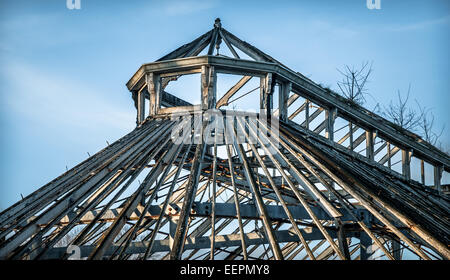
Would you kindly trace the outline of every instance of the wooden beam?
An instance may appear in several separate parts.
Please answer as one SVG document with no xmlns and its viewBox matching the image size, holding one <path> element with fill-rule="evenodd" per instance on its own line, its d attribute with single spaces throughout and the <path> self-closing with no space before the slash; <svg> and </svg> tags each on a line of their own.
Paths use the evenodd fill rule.
<svg viewBox="0 0 450 280">
<path fill-rule="evenodd" d="M 187 106 L 192 106 L 194 105 L 181 99 L 165 91 L 162 91 L 161 105 L 167 107 Z"/>
<path fill-rule="evenodd" d="M 235 36 L 224 29 L 222 27 L 222 33 L 226 39 L 228 41 L 238 48 L 239 49 L 244 53 L 250 57 L 258 61 L 270 61 L 265 55 L 255 48 L 249 44 L 241 40 Z"/>
<path fill-rule="evenodd" d="M 424 186 L 425 184 L 425 171 L 424 164 L 424 160 L 422 160 L 420 161 L 421 171 L 421 182 Z"/>
<path fill-rule="evenodd" d="M 157 60 L 158 61 L 173 59 L 180 57 L 181 57 L 195 46 L 200 42 L 210 37 L 212 32 L 212 30 L 207 32 L 191 42 L 180 47 L 168 54 L 164 56 Z"/>
<path fill-rule="evenodd" d="M 222 33 L 220 28 L 219 30 L 219 34 L 221 38 L 222 38 L 229 49 L 232 53 L 235 58 L 240 59 L 239 55 L 237 53 L 232 45 L 224 35 Z"/>
<path fill-rule="evenodd" d="M 400 151 L 400 148 L 395 146 L 392 148 L 391 149 L 391 145 L 388 141 L 387 144 L 387 152 L 385 156 L 379 161 L 378 162 L 383 165 L 387 162 L 388 162 L 388 168 L 391 168 L 392 166 L 392 157 Z"/>
<path fill-rule="evenodd" d="M 353 125 L 350 122 L 348 125 L 348 130 L 349 130 L 337 143 L 342 145 L 348 138 L 351 138 L 349 142 L 350 143 L 354 142 L 353 141 L 353 133 L 355 133 L 358 129 L 358 127 Z M 352 144 L 351 146 L 353 146 Z"/>
<path fill-rule="evenodd" d="M 198 41 L 196 45 L 189 50 L 183 57 L 191 57 L 196 56 L 209 44 L 212 39 L 213 34 L 213 30 L 211 30 L 209 36 L 202 38 L 202 40 Z"/>
<path fill-rule="evenodd" d="M 288 117 L 288 98 L 290 93 L 292 89 L 292 83 L 288 82 L 284 82 L 286 83 L 281 83 L 279 88 L 278 113 L 279 120 L 286 121 Z"/>
<path fill-rule="evenodd" d="M 220 98 L 216 105 L 217 110 L 218 109 L 223 106 L 227 106 L 228 104 L 229 99 L 246 84 L 252 77 L 253 76 L 245 76 L 239 80 L 232 88 L 230 88 L 224 96 Z"/>
<path fill-rule="evenodd" d="M 440 193 L 441 191 L 441 180 L 443 172 L 443 170 L 442 166 L 434 166 L 434 186 Z"/>
<path fill-rule="evenodd" d="M 401 260 L 401 251 L 400 242 L 394 239 L 392 239 L 391 242 L 392 250 L 392 254 L 395 260 Z"/>
<path fill-rule="evenodd" d="M 201 81 L 201 98 L 202 102 L 201 106 L 203 110 L 205 110 L 215 108 L 216 104 L 216 84 L 217 76 L 213 66 L 202 66 Z"/>
<path fill-rule="evenodd" d="M 216 241 L 215 248 L 241 246 L 241 239 L 240 234 L 227 234 L 225 235 L 216 235 Z M 201 237 L 187 237 L 186 240 L 185 249 L 188 250 L 209 249 L 211 245 L 210 238 L 209 236 L 203 236 Z M 145 253 L 146 248 L 150 245 L 148 241 L 135 241 L 126 249 L 125 254 L 140 254 Z M 256 246 L 262 244 L 267 244 L 268 241 L 266 237 L 261 237 L 260 233 L 254 232 L 244 234 L 248 246 Z M 287 242 L 299 242 L 298 237 L 294 234 L 292 230 L 279 230 L 274 233 L 277 239 L 284 243 Z M 314 228 L 308 228 L 304 229 L 300 229 L 305 237 L 305 239 L 309 241 L 314 240 L 321 240 L 322 237 L 321 232 Z M 161 240 L 155 240 L 152 252 L 167 252 L 170 248 L 170 243 L 169 239 L 163 239 Z M 44 259 L 59 259 L 67 252 L 67 247 L 57 247 L 49 250 L 49 252 Z M 81 257 L 86 257 L 93 248 L 93 245 L 84 245 L 80 247 L 81 249 Z M 105 252 L 105 256 L 109 256 L 119 248 L 120 244 L 114 244 Z M 336 232 L 332 230 L 328 230 L 328 232 L 332 237 L 336 238 Z M 354 237 L 357 233 L 349 233 L 349 237 Z"/>
<path fill-rule="evenodd" d="M 149 116 L 152 116 L 157 114 L 160 108 L 161 92 L 161 81 L 159 75 L 158 75 L 154 73 L 150 73 L 146 75 L 147 89 L 149 93 Z"/>
<path fill-rule="evenodd" d="M 326 110 L 326 138 L 327 138 L 332 141 L 334 141 L 334 125 L 337 114 L 337 109 L 335 108 L 331 108 L 333 109 Z"/>
<path fill-rule="evenodd" d="M 292 120 L 293 119 L 300 113 L 304 110 L 306 109 L 308 103 L 306 100 L 302 105 L 295 110 L 289 117 L 289 120 Z"/>
<path fill-rule="evenodd" d="M 310 129 L 310 124 L 315 118 L 319 116 L 324 109 L 322 108 L 317 108 L 310 116 L 309 112 L 310 112 L 308 106 L 307 107 L 308 109 L 306 109 L 307 119 L 306 117 L 305 121 L 300 125 L 307 128 L 308 129 Z"/>
<path fill-rule="evenodd" d="M 410 164 L 411 160 L 412 152 L 411 150 L 402 150 L 402 175 L 405 176 L 406 179 L 411 179 L 411 175 Z"/>
<path fill-rule="evenodd" d="M 188 222 L 190 214 L 194 200 L 200 177 L 200 174 L 207 145 L 202 141 L 201 143 L 196 145 L 196 147 L 190 172 L 187 184 L 185 188 L 185 196 L 182 207 L 180 213 L 179 221 L 177 225 L 175 234 L 173 240 L 173 245 L 170 250 L 170 259 L 181 259 L 182 254 L 188 229 Z M 202 120 L 202 126 L 196 129 L 196 133 L 201 133 L 205 130 L 208 123 L 206 120 Z M 204 73 L 202 70 L 202 77 Z"/>
<path fill-rule="evenodd" d="M 369 256 L 371 255 L 371 251 L 372 241 L 368 234 L 364 232 L 361 232 L 360 237 L 360 260 L 368 260 Z"/>
<path fill-rule="evenodd" d="M 272 100 L 272 96 L 274 84 L 274 82 L 271 72 L 264 76 L 266 77 L 261 78 L 260 83 L 260 109 L 267 115 L 265 116 L 270 116 L 271 114 L 271 110 L 273 105 Z"/>
<path fill-rule="evenodd" d="M 405 149 L 413 149 L 416 156 L 433 164 L 444 165 L 444 170 L 450 170 L 450 158 L 444 153 L 422 139 L 417 135 L 404 129 L 356 104 L 349 104 L 348 100 L 329 90 L 323 88 L 302 75 L 274 62 L 267 62 L 244 60 L 240 60 L 226 57 L 216 56 L 204 56 L 202 57 L 194 57 L 187 59 L 179 59 L 171 61 L 162 61 L 143 65 L 130 80 L 127 85 L 130 90 L 134 90 L 140 85 L 139 80 L 145 72 L 150 71 L 167 72 L 171 71 L 175 68 L 179 70 L 183 68 L 195 68 L 204 64 L 217 65 L 219 68 L 232 70 L 235 69 L 241 71 L 264 74 L 265 73 L 272 73 L 277 75 L 277 79 L 282 79 L 292 82 L 293 91 L 301 93 L 302 96 L 326 108 L 335 106 L 339 111 L 339 116 L 365 129 L 370 129 L 377 130 L 379 137 Z"/>
<path fill-rule="evenodd" d="M 301 96 L 294 92 L 292 92 L 292 94 L 289 98 L 287 102 L 287 106 L 290 107 L 292 104 L 294 102 Z M 273 114 L 274 116 L 278 116 L 278 111 L 280 110 L 276 109 Z"/>
<path fill-rule="evenodd" d="M 373 132 L 373 131 L 370 130 L 365 132 L 366 136 L 366 157 L 371 160 L 374 160 L 374 138 L 376 137 Z"/>
<path fill-rule="evenodd" d="M 208 52 L 207 54 L 209 55 L 213 55 L 214 48 L 218 39 L 219 33 L 218 34 L 218 30 L 219 29 L 215 28 L 212 35 L 212 38 L 209 45 Z"/>
<path fill-rule="evenodd" d="M 144 90 L 146 89 L 143 89 L 138 92 L 137 103 L 137 125 L 140 125 L 145 119 L 145 95 Z"/>
<path fill-rule="evenodd" d="M 311 104 L 309 100 L 307 99 L 305 102 L 306 107 L 305 108 L 305 120 L 304 124 L 300 125 L 303 126 L 307 129 L 309 129 L 310 117 L 310 104 Z"/>
</svg>

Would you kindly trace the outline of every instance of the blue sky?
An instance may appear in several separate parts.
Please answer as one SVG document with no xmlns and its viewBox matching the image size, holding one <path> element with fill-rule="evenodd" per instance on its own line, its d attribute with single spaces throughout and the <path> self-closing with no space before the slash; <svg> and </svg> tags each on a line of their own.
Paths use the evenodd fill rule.
<svg viewBox="0 0 450 280">
<path fill-rule="evenodd" d="M 5 208 L 62 173 L 95 152 L 132 130 L 135 125 L 135 110 L 125 84 L 141 64 L 155 60 L 172 50 L 211 29 L 215 18 L 220 16 L 224 28 L 279 60 L 289 67 L 306 75 L 315 81 L 335 89 L 340 76 L 336 69 L 346 65 L 359 65 L 364 61 L 373 61 L 373 73 L 368 88 L 373 98 L 368 98 L 367 108 L 372 108 L 376 102 L 387 105 L 399 89 L 404 93 L 411 82 L 411 99 L 433 110 L 437 129 L 446 124 L 441 140 L 446 147 L 450 147 L 449 118 L 449 71 L 450 1 L 381 1 L 381 10 L 366 9 L 366 0 L 330 1 L 172 1 L 107 1 L 81 0 L 81 10 L 66 9 L 66 0 L 30 1 L 18 0 L 10 1 L 0 0 L 0 83 L 1 163 L 0 210 Z"/>
</svg>

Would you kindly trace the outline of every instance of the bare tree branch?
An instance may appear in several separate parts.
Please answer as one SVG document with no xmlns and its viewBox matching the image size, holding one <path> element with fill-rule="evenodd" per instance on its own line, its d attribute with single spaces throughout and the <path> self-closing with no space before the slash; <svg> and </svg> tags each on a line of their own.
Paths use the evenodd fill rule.
<svg viewBox="0 0 450 280">
<path fill-rule="evenodd" d="M 359 69 L 352 66 L 351 68 L 347 65 L 343 68 L 346 68 L 342 71 L 338 69 L 337 70 L 342 76 L 342 81 L 338 82 L 337 84 L 342 95 L 344 96 L 353 102 L 360 105 L 364 104 L 366 101 L 365 96 L 368 94 L 366 86 L 369 77 L 372 71 L 372 62 L 369 67 L 369 62 L 364 62 Z"/>
<path fill-rule="evenodd" d="M 425 141 L 435 146 L 438 142 L 438 141 L 442 134 L 445 126 L 443 126 L 439 133 L 434 130 L 434 115 L 431 110 L 430 108 L 423 107 L 416 101 L 417 104 L 421 113 L 421 118 L 418 124 L 419 129 L 421 134 Z"/>
<path fill-rule="evenodd" d="M 412 131 L 416 130 L 422 120 L 422 116 L 421 112 L 418 112 L 409 106 L 408 102 L 410 94 L 411 85 L 409 85 L 407 95 L 404 99 L 400 93 L 400 90 L 397 91 L 397 102 L 391 101 L 388 107 L 384 107 L 384 114 L 387 118 L 391 119 L 394 123 L 403 128 Z"/>
</svg>

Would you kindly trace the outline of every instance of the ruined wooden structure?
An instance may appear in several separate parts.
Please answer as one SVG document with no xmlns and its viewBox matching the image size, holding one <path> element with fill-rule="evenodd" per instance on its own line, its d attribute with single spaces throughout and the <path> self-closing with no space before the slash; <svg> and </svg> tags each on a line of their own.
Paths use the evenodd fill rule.
<svg viewBox="0 0 450 280">
<path fill-rule="evenodd" d="M 390 259 L 401 259 L 406 256 L 424 259 L 450 259 L 450 232 L 448 187 L 441 183 L 442 173 L 450 171 L 450 157 L 416 135 L 324 88 L 227 31 L 217 19 L 213 29 L 154 62 L 142 65 L 127 83 L 137 110 L 137 127 L 131 132 L 0 213 L 0 259 L 60 259 L 77 257 L 91 259 Z M 200 92 L 189 93 L 198 96 L 201 104 L 193 104 L 166 91 L 168 85 L 187 75 L 200 74 Z M 257 114 L 225 109 L 251 80 L 258 83 Z M 219 98 L 217 88 L 219 74 L 239 75 L 240 80 Z M 419 179 L 412 178 L 411 163 L 414 158 L 420 163 Z M 431 167 L 433 182 L 426 185 L 425 166 Z M 229 56 L 220 53 L 224 48 L 228 49 Z"/>
</svg>

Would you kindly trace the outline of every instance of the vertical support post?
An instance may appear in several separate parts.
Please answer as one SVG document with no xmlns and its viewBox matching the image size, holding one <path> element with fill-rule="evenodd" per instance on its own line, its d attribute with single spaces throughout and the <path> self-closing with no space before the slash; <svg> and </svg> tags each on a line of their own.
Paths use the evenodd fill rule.
<svg viewBox="0 0 450 280">
<path fill-rule="evenodd" d="M 346 234 L 345 236 L 344 224 L 343 224 L 340 222 L 338 226 L 338 231 L 337 233 L 339 248 L 344 256 L 345 256 L 347 260 L 351 260 L 351 258 L 347 241 Z"/>
<path fill-rule="evenodd" d="M 387 142 L 387 149 L 388 163 L 388 167 L 390 170 L 392 165 L 391 156 L 391 146 L 390 142 Z"/>
<path fill-rule="evenodd" d="M 410 179 L 411 179 L 410 163 L 411 161 L 412 152 L 413 151 L 404 149 L 403 151 L 402 149 L 402 173 L 405 178 L 409 180 Z"/>
<path fill-rule="evenodd" d="M 266 77 L 261 77 L 260 80 L 260 110 L 262 113 L 264 108 L 265 110 L 265 103 L 266 105 L 265 98 L 265 91 Z"/>
<path fill-rule="evenodd" d="M 265 113 L 268 118 L 269 119 L 271 115 L 271 111 L 273 104 L 272 100 L 273 86 L 272 73 L 267 73 L 265 77 L 261 78 L 260 83 L 260 105 L 261 113 Z"/>
<path fill-rule="evenodd" d="M 370 236 L 364 231 L 360 231 L 360 260 L 368 260 L 372 253 L 372 240 Z M 367 213 L 362 213 L 360 214 L 361 216 L 360 217 L 362 221 L 366 227 L 371 228 L 371 223 L 372 217 L 371 215 L 367 215 Z"/>
<path fill-rule="evenodd" d="M 421 160 L 421 182 L 424 186 L 425 184 L 425 173 L 424 164 L 424 160 Z"/>
<path fill-rule="evenodd" d="M 149 116 L 151 116 L 157 114 L 160 107 L 161 93 L 161 83 L 159 75 L 153 73 L 149 73 L 146 77 L 147 87 L 149 94 Z"/>
<path fill-rule="evenodd" d="M 353 131 L 353 123 L 351 122 L 349 122 L 349 143 L 350 143 L 349 147 L 352 152 L 354 149 Z"/>
<path fill-rule="evenodd" d="M 169 248 L 172 250 L 174 242 L 175 232 L 176 234 L 176 229 L 179 219 L 179 217 L 178 216 L 174 216 L 169 219 Z"/>
<path fill-rule="evenodd" d="M 393 239 L 391 240 L 392 254 L 395 260 L 401 260 L 401 250 L 399 241 Z"/>
<path fill-rule="evenodd" d="M 216 81 L 217 76 L 213 66 L 202 66 L 201 79 L 201 98 L 202 102 L 201 104 L 202 110 L 212 109 L 215 108 L 216 104 Z"/>
<path fill-rule="evenodd" d="M 279 90 L 279 100 L 278 104 L 279 108 L 278 107 L 279 112 L 278 116 L 280 120 L 285 121 L 287 121 L 288 117 L 288 102 L 289 94 L 292 89 L 292 83 L 290 82 L 283 82 L 280 87 Z"/>
<path fill-rule="evenodd" d="M 145 119 L 145 87 L 138 92 L 137 101 L 137 125 L 139 126 Z"/>
<path fill-rule="evenodd" d="M 308 100 L 306 100 L 305 115 L 305 128 L 309 130 L 309 121 L 310 113 L 309 115 L 310 111 L 309 113 L 310 105 L 310 101 Z"/>
<path fill-rule="evenodd" d="M 362 231 L 360 235 L 360 260 L 368 260 L 368 259 L 371 254 L 372 241 L 371 239 L 367 233 Z"/>
<path fill-rule="evenodd" d="M 434 166 L 434 185 L 435 189 L 441 192 L 441 180 L 443 172 L 443 170 L 442 166 Z"/>
<path fill-rule="evenodd" d="M 326 136 L 329 140 L 334 141 L 334 125 L 337 114 L 337 108 L 332 108 L 326 111 L 327 126 L 326 127 Z"/>
<path fill-rule="evenodd" d="M 366 130 L 366 157 L 371 160 L 374 160 L 374 134 L 372 130 L 368 130 L 367 132 Z"/>
</svg>

